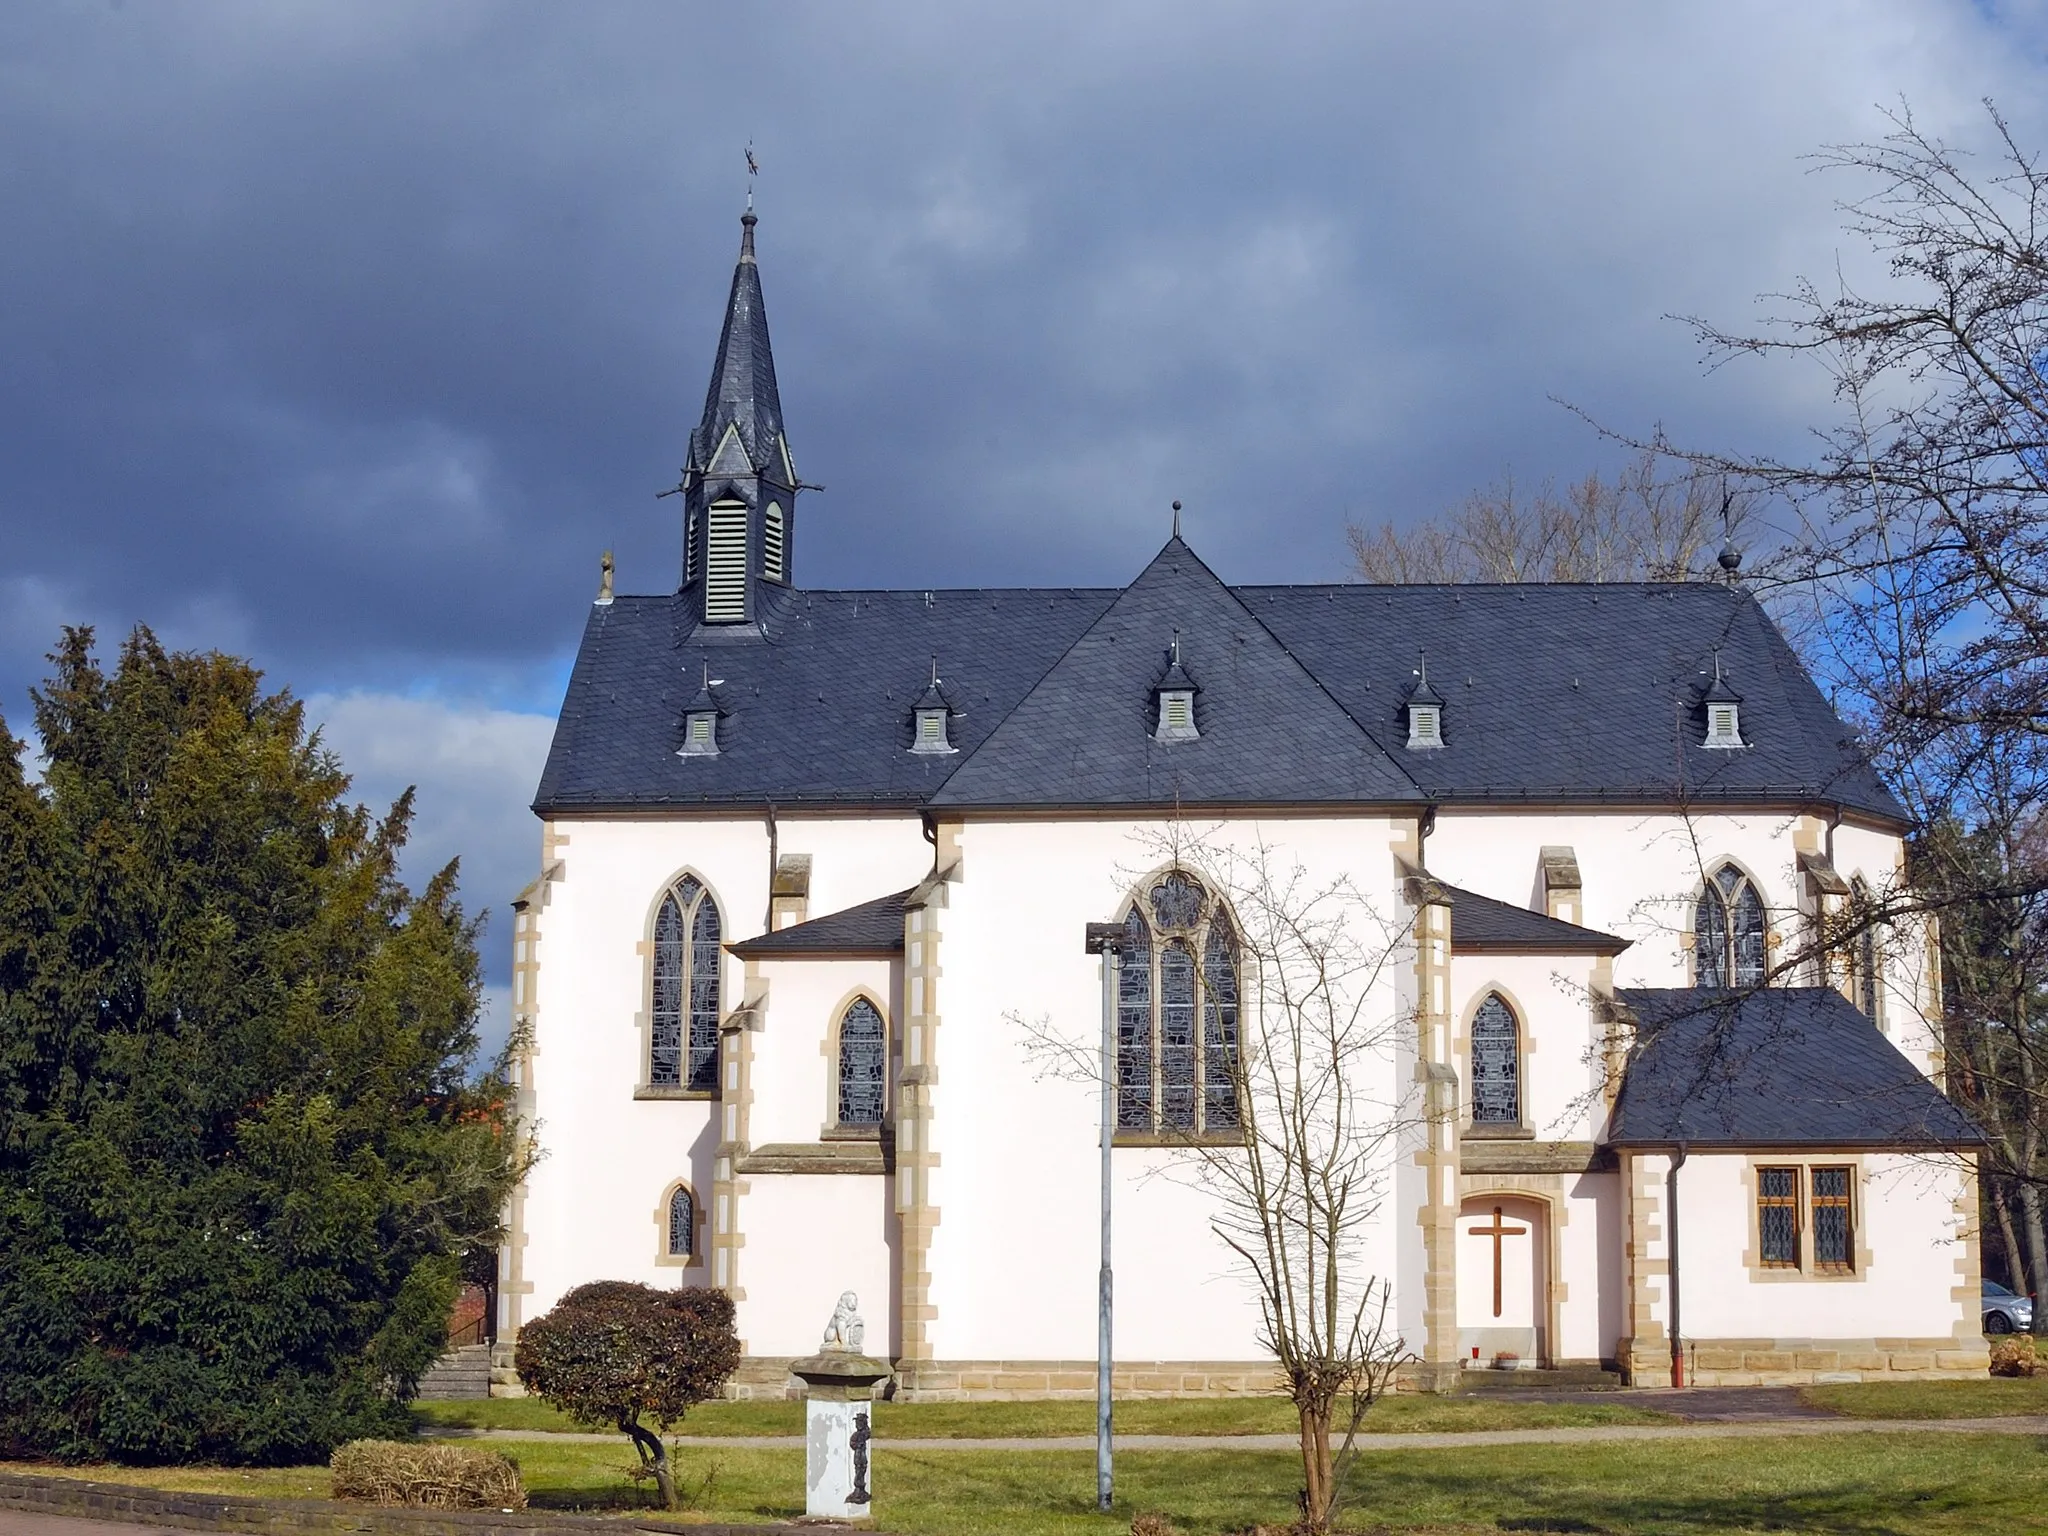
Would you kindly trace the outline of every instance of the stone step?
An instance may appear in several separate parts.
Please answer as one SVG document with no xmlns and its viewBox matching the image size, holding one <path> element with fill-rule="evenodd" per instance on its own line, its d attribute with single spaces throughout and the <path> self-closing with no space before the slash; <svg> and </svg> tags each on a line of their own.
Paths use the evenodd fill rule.
<svg viewBox="0 0 2048 1536">
<path fill-rule="evenodd" d="M 422 1379 L 416 1397 L 429 1400 L 480 1399 L 490 1396 L 491 1350 L 490 1345 L 469 1345 L 452 1350 L 442 1356 Z"/>
<path fill-rule="evenodd" d="M 1457 1390 L 1464 1393 L 1505 1393 L 1574 1390 L 1620 1390 L 1626 1385 L 1620 1373 L 1591 1366 L 1549 1369 L 1467 1370 L 1461 1374 Z"/>
</svg>

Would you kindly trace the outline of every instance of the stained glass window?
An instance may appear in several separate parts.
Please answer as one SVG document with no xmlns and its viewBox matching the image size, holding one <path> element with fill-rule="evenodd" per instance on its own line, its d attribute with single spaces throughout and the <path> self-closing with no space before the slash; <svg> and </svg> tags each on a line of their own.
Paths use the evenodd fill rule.
<svg viewBox="0 0 2048 1536">
<path fill-rule="evenodd" d="M 1520 1124 L 1518 1024 L 1511 1009 L 1498 994 L 1489 994 L 1474 1016 L 1471 1032 L 1472 1085 L 1472 1117 L 1474 1124 Z"/>
<path fill-rule="evenodd" d="M 1213 921 L 1207 937 L 1203 965 L 1204 1003 L 1204 1029 L 1202 1058 L 1204 1099 L 1202 1111 L 1204 1127 L 1213 1131 L 1234 1128 L 1239 1124 L 1236 1080 L 1239 1018 L 1238 981 L 1235 944 L 1226 922 L 1220 917 Z"/>
<path fill-rule="evenodd" d="M 850 1005 L 840 1023 L 838 1058 L 838 1123 L 843 1126 L 879 1126 L 883 1121 L 886 1063 L 886 1042 L 882 1018 L 871 1002 L 859 998 Z"/>
<path fill-rule="evenodd" d="M 1151 890 L 1151 900 L 1154 919 L 1161 929 L 1183 929 L 1193 927 L 1201 913 L 1202 897 L 1201 887 L 1183 874 L 1177 871 L 1168 875 Z"/>
<path fill-rule="evenodd" d="M 1800 1234 L 1799 1211 L 1799 1169 L 1790 1167 L 1769 1167 L 1757 1169 L 1760 1263 L 1766 1267 L 1798 1267 Z"/>
<path fill-rule="evenodd" d="M 1124 1129 L 1152 1129 L 1153 1036 L 1150 933 L 1140 912 L 1134 909 L 1127 918 L 1120 960 L 1118 990 L 1117 1124 Z"/>
<path fill-rule="evenodd" d="M 1867 885 L 1859 878 L 1854 882 L 1852 908 L 1859 920 L 1866 924 L 1856 937 L 1856 985 L 1858 1006 L 1873 1023 L 1878 1020 L 1878 947 L 1875 926 L 1870 924 L 1868 908 L 1870 899 Z"/>
<path fill-rule="evenodd" d="M 715 1090 L 718 1083 L 717 1058 L 720 1009 L 721 923 L 715 901 L 696 878 L 686 876 L 665 896 L 655 923 L 652 989 L 652 1013 L 648 1080 L 651 1085 Z"/>
<path fill-rule="evenodd" d="M 1819 1269 L 1841 1271 L 1851 1268 L 1853 1255 L 1850 1183 L 1851 1169 L 1844 1166 L 1812 1168 L 1811 1200 L 1815 1267 Z"/>
<path fill-rule="evenodd" d="M 1161 1124 L 1168 1129 L 1191 1129 L 1195 1128 L 1196 1048 L 1196 970 L 1194 954 L 1184 940 L 1174 939 L 1165 946 L 1160 957 L 1160 1028 Z"/>
<path fill-rule="evenodd" d="M 668 1232 L 667 1253 L 673 1257 L 689 1257 L 694 1255 L 695 1225 L 694 1199 L 687 1186 L 679 1186 L 671 1193 L 668 1209 Z"/>
<path fill-rule="evenodd" d="M 1696 986 L 1711 989 L 1760 987 L 1765 979 L 1766 928 L 1763 904 L 1753 885 L 1733 865 L 1724 865 L 1705 886 L 1697 903 L 1695 921 Z"/>
</svg>

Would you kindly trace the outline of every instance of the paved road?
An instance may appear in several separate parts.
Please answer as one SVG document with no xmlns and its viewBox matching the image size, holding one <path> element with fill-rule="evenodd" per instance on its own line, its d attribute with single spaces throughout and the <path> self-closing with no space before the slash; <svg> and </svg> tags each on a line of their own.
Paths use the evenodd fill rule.
<svg viewBox="0 0 2048 1536">
<path fill-rule="evenodd" d="M 1615 1425 L 1462 1432 L 1364 1434 L 1358 1437 L 1359 1449 L 1384 1451 L 1531 1444 L 1565 1444 L 1833 1434 L 1966 1433 L 2048 1436 L 2048 1415 L 1992 1418 L 1931 1420 L 1859 1420 L 1831 1417 L 1714 1419 L 1679 1425 Z M 1066 1451 L 1094 1449 L 1093 1436 L 1063 1436 L 1028 1438 L 883 1438 L 877 1441 L 882 1449 L 922 1451 Z M 1249 1435 L 1118 1435 L 1115 1448 L 1128 1451 L 1254 1450 L 1294 1449 L 1299 1442 L 1290 1434 Z M 802 1436 L 677 1436 L 670 1443 L 685 1448 L 801 1449 Z M 553 1434 L 501 1430 L 450 1430 L 443 1437 L 514 1441 L 553 1440 L 617 1443 L 621 1436 L 586 1433 Z"/>
<path fill-rule="evenodd" d="M 0 1536 L 190 1536 L 190 1532 L 176 1532 L 164 1527 L 108 1521 L 97 1519 L 0 1510 Z"/>
</svg>

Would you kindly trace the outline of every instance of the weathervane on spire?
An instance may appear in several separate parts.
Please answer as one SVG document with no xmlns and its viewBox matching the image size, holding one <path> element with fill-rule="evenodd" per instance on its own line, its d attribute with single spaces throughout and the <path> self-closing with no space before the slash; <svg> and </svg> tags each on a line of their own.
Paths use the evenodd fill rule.
<svg viewBox="0 0 2048 1536">
<path fill-rule="evenodd" d="M 747 209 L 751 212 L 753 205 L 753 181 L 759 174 L 759 165 L 750 139 L 744 149 L 744 154 L 749 180 L 747 196 Z"/>
</svg>

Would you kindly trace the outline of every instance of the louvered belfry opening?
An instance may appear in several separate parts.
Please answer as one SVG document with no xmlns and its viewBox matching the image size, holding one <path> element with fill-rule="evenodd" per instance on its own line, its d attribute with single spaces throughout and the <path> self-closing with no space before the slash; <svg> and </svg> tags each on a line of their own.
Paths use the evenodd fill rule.
<svg viewBox="0 0 2048 1536">
<path fill-rule="evenodd" d="M 779 581 L 786 580 L 784 518 L 781 505 L 771 502 L 767 508 L 764 517 L 763 572 L 768 579 Z"/>
<path fill-rule="evenodd" d="M 738 623 L 746 618 L 748 508 L 741 502 L 715 502 L 708 509 L 709 529 L 705 584 L 704 618 L 709 623 Z"/>
</svg>

